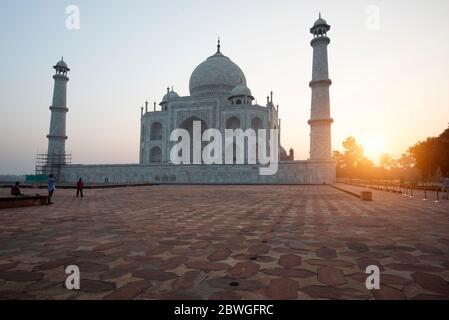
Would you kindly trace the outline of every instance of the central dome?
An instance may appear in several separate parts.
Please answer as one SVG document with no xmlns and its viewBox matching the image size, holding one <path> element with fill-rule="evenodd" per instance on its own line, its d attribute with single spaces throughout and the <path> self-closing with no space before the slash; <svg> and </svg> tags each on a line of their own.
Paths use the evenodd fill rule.
<svg viewBox="0 0 449 320">
<path fill-rule="evenodd" d="M 209 96 L 223 94 L 230 94 L 233 88 L 241 84 L 246 85 L 246 79 L 244 74 L 237 64 L 233 62 L 219 51 L 217 53 L 208 58 L 197 67 L 193 72 L 190 78 L 189 87 L 191 96 Z"/>
</svg>

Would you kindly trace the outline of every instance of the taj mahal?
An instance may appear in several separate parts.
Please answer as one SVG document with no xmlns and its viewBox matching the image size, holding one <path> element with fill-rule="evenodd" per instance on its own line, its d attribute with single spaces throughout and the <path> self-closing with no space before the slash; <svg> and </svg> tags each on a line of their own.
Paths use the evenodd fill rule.
<svg viewBox="0 0 449 320">
<path fill-rule="evenodd" d="M 312 94 L 309 125 L 310 129 L 310 155 L 308 160 L 295 161 L 293 150 L 286 151 L 282 146 L 280 138 L 281 122 L 279 115 L 279 108 L 273 101 L 273 94 L 267 97 L 266 105 L 257 105 L 243 70 L 223 53 L 219 39 L 216 52 L 196 67 L 191 74 L 189 84 L 190 96 L 181 96 L 172 89 L 168 88 L 160 103 L 149 106 L 147 101 L 141 109 L 139 157 L 138 163 L 105 165 L 73 164 L 67 161 L 65 144 L 67 139 L 66 130 L 66 117 L 68 110 L 66 98 L 69 68 L 63 59 L 55 65 L 54 87 L 50 126 L 45 165 L 41 167 L 44 174 L 54 174 L 60 183 L 73 183 L 82 177 L 85 182 L 91 184 L 281 184 L 313 184 L 334 183 L 336 174 L 336 163 L 331 157 L 331 126 L 333 122 L 330 112 L 330 103 L 329 90 L 332 82 L 329 78 L 327 48 L 330 42 L 327 34 L 331 27 L 320 16 L 310 30 L 312 35 L 313 61 L 312 79 L 310 85 Z M 213 128 L 223 132 L 228 129 L 278 130 L 278 168 L 274 175 L 259 175 L 259 168 L 264 165 L 260 163 L 204 164 L 175 164 L 171 161 L 170 152 L 176 142 L 169 139 L 172 131 L 181 128 L 193 135 L 193 123 L 201 123 L 201 131 Z M 235 149 L 235 145 L 229 146 Z"/>
</svg>

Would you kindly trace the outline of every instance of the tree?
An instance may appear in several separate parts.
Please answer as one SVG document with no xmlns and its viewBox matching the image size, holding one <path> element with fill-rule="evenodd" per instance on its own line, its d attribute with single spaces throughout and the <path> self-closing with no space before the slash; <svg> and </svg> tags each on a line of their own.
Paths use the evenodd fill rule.
<svg viewBox="0 0 449 320">
<path fill-rule="evenodd" d="M 385 169 L 390 170 L 396 167 L 397 165 L 397 161 L 389 155 L 385 153 L 383 153 L 380 157 L 380 166 Z"/>
<path fill-rule="evenodd" d="M 448 177 L 449 175 L 449 128 L 447 128 L 440 136 L 436 137 L 427 138 L 427 140 L 423 142 L 419 142 L 412 147 L 409 148 L 409 152 L 413 157 L 416 162 L 416 166 L 421 172 L 422 178 L 425 180 L 435 175 L 437 172 L 443 176 Z"/>
<path fill-rule="evenodd" d="M 427 180 L 434 175 L 439 167 L 439 159 L 438 152 L 440 148 L 438 138 L 432 137 L 423 142 L 419 142 L 412 147 L 409 148 L 409 153 L 412 155 L 416 162 L 416 167 L 421 171 L 422 179 Z"/>
<path fill-rule="evenodd" d="M 342 144 L 344 149 L 343 154 L 339 151 L 334 151 L 333 156 L 334 159 L 337 160 L 337 177 L 346 177 L 369 178 L 373 171 L 374 165 L 370 160 L 365 157 L 363 147 L 359 145 L 354 137 L 349 137 L 344 140 Z"/>
<path fill-rule="evenodd" d="M 438 161 L 441 172 L 444 177 L 449 177 L 449 128 L 448 128 L 439 136 L 438 141 L 439 139 L 438 154 Z"/>
<path fill-rule="evenodd" d="M 403 153 L 399 159 L 398 158 L 397 162 L 401 168 L 405 169 L 409 169 L 413 167 L 416 163 L 414 157 L 409 153 Z"/>
<path fill-rule="evenodd" d="M 335 160 L 337 160 L 337 162 L 342 160 L 343 156 L 343 155 L 340 151 L 336 150 L 334 152 L 333 150 L 332 158 Z"/>
<path fill-rule="evenodd" d="M 355 138 L 351 136 L 351 137 L 346 138 L 343 142 L 344 153 L 343 156 L 343 162 L 344 166 L 351 168 L 355 167 L 361 161 L 364 156 L 364 151 L 362 146 L 358 144 Z"/>
</svg>

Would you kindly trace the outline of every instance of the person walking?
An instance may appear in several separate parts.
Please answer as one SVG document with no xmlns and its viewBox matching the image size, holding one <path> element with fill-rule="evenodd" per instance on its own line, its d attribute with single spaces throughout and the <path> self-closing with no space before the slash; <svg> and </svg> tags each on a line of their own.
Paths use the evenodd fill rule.
<svg viewBox="0 0 449 320">
<path fill-rule="evenodd" d="M 53 204 L 53 202 L 51 200 L 55 190 L 55 179 L 53 175 L 54 174 L 50 174 L 49 176 L 48 183 L 48 204 Z"/>
<path fill-rule="evenodd" d="M 81 178 L 79 178 L 79 181 L 77 183 L 77 192 L 76 197 L 78 198 L 80 194 L 82 199 L 83 197 L 83 190 L 84 184 Z"/>
</svg>

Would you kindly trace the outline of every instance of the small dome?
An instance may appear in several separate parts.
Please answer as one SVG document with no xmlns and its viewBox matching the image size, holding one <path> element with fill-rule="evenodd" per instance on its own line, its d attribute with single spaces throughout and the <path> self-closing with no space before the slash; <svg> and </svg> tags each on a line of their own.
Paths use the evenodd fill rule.
<svg viewBox="0 0 449 320">
<path fill-rule="evenodd" d="M 331 26 L 327 24 L 327 21 L 322 18 L 320 12 L 319 17 L 315 22 L 313 26 L 310 30 L 310 34 L 311 32 L 315 37 L 320 36 L 326 36 L 326 33 L 330 30 Z"/>
<path fill-rule="evenodd" d="M 231 93 L 231 97 L 242 96 L 252 96 L 251 90 L 245 85 L 241 84 L 232 89 Z"/>
<path fill-rule="evenodd" d="M 53 68 L 58 71 L 63 72 L 65 72 L 70 71 L 70 70 L 67 65 L 63 59 L 62 57 L 61 59 Z"/>
<path fill-rule="evenodd" d="M 162 103 L 167 102 L 168 99 L 174 99 L 179 98 L 179 95 L 175 92 L 173 90 L 169 92 L 163 96 Z"/>
<path fill-rule="evenodd" d="M 326 20 L 325 20 L 320 17 L 314 24 L 314 28 L 316 26 L 324 25 L 328 25 L 327 24 Z"/>
<path fill-rule="evenodd" d="M 287 155 L 287 153 L 284 147 L 280 146 L 279 149 L 280 149 L 279 152 L 284 155 Z"/>
<path fill-rule="evenodd" d="M 279 148 L 279 156 L 281 161 L 286 161 L 288 157 L 286 150 L 281 145 Z"/>
<path fill-rule="evenodd" d="M 60 67 L 63 68 L 68 69 L 68 67 L 66 63 L 64 61 L 62 57 L 61 59 L 56 65 L 56 67 Z"/>
</svg>

